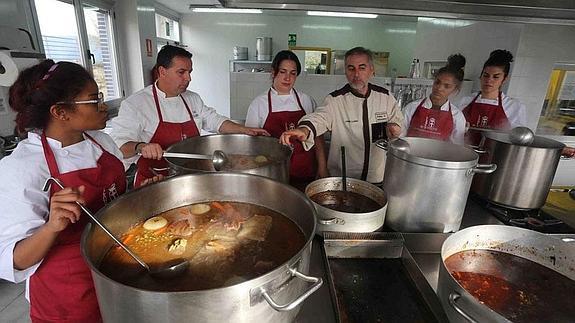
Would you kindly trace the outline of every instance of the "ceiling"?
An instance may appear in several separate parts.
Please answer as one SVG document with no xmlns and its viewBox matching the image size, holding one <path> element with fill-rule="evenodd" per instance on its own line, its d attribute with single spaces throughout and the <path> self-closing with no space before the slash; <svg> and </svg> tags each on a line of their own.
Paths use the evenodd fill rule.
<svg viewBox="0 0 575 323">
<path fill-rule="evenodd" d="M 571 24 L 575 24 L 575 0 L 569 0 L 434 0 L 295 0 L 176 0 L 155 0 L 167 7 L 182 14 L 191 13 L 190 6 L 205 7 L 253 8 L 287 10 L 316 10 L 371 13 L 394 15 L 489 20 Z"/>
</svg>

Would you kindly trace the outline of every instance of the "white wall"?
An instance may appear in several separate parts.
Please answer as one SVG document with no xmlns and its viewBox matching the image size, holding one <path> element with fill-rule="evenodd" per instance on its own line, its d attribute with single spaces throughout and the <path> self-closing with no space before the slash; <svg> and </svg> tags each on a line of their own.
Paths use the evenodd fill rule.
<svg viewBox="0 0 575 323">
<path fill-rule="evenodd" d="M 142 69 L 141 47 L 140 42 L 138 21 L 137 0 L 123 0 L 117 2 L 115 6 L 116 16 L 121 19 L 116 19 L 116 24 L 118 39 L 118 46 L 120 63 L 119 66 L 122 70 L 124 91 L 127 96 L 144 87 L 144 81 Z"/>
<path fill-rule="evenodd" d="M 212 14 L 189 14 L 184 16 L 181 22 L 182 30 L 182 41 L 194 55 L 193 59 L 194 67 L 190 89 L 199 93 L 208 105 L 213 106 L 221 114 L 230 115 L 230 106 L 229 69 L 228 60 L 232 58 L 232 50 L 234 46 L 245 46 L 249 48 L 250 59 L 255 55 L 256 36 L 268 36 L 273 38 L 273 53 L 287 48 L 287 38 L 289 33 L 297 33 L 297 46 L 328 47 L 334 49 L 347 49 L 357 46 L 364 46 L 375 51 L 390 51 L 389 70 L 397 67 L 399 74 L 407 74 L 415 42 L 415 22 L 386 21 L 385 19 L 360 19 L 313 17 L 289 14 L 281 15 L 229 14 Z M 321 28 L 340 28 L 338 29 L 317 29 Z"/>
<path fill-rule="evenodd" d="M 509 84 L 509 95 L 519 98 L 526 106 L 528 113 L 528 125 L 532 130 L 536 128 L 545 97 L 554 63 L 561 62 L 575 63 L 575 26 L 537 25 L 526 25 L 522 29 L 521 35 L 515 58 L 515 64 Z"/>
<path fill-rule="evenodd" d="M 425 61 L 447 61 L 448 56 L 455 53 L 460 53 L 466 57 L 465 78 L 474 81 L 474 91 L 479 89 L 478 79 L 485 61 L 489 56 L 490 52 L 496 49 L 507 49 L 515 55 L 523 24 L 488 22 L 476 22 L 460 20 L 435 19 L 430 20 L 418 20 L 417 29 L 417 38 L 414 56 L 420 59 L 422 68 Z"/>
</svg>

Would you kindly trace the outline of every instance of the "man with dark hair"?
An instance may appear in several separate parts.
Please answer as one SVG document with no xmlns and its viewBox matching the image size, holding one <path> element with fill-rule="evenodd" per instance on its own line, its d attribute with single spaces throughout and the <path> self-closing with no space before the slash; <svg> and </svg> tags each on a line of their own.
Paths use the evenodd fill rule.
<svg viewBox="0 0 575 323">
<path fill-rule="evenodd" d="M 172 145 L 186 138 L 200 135 L 199 129 L 221 133 L 239 133 L 253 135 L 269 135 L 264 129 L 247 127 L 234 123 L 227 118 L 219 114 L 212 108 L 205 105 L 198 94 L 187 90 L 189 84 L 191 80 L 192 64 L 192 54 L 185 49 L 169 45 L 165 45 L 158 54 L 155 69 L 157 78 L 155 83 L 133 94 L 121 103 L 119 114 L 112 122 L 112 137 L 123 153 L 124 158 L 130 158 L 139 154 L 137 161 L 137 172 L 135 180 L 135 187 L 139 186 L 145 179 L 154 177 L 151 168 L 163 168 L 167 165 L 163 158 L 163 151 Z"/>
<path fill-rule="evenodd" d="M 340 147 L 345 146 L 347 158 L 347 175 L 351 177 L 374 183 L 382 182 L 385 165 L 385 156 L 383 150 L 375 146 L 375 142 L 381 139 L 399 137 L 401 130 L 400 126 L 404 122 L 402 113 L 395 99 L 383 88 L 368 82 L 374 75 L 373 56 L 371 51 L 362 47 L 356 47 L 345 53 L 346 76 L 349 83 L 344 87 L 331 93 L 326 99 L 323 105 L 314 112 L 306 115 L 299 121 L 298 128 L 284 132 L 280 138 L 281 143 L 289 144 L 290 139 L 294 137 L 303 143 L 305 149 L 310 149 L 314 144 L 314 138 L 326 132 L 331 130 L 331 142 L 327 165 L 330 176 L 341 176 L 341 166 Z"/>
</svg>

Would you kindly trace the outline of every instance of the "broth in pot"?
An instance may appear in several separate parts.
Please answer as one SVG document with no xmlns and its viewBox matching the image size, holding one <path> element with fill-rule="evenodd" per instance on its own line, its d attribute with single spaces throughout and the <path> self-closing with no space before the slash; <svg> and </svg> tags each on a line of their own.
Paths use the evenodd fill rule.
<svg viewBox="0 0 575 323">
<path fill-rule="evenodd" d="M 249 203 L 215 201 L 207 203 L 197 203 L 170 210 L 137 223 L 122 236 L 122 241 L 151 266 L 162 264 L 177 259 L 188 259 L 190 263 L 188 272 L 181 276 L 166 280 L 157 280 L 153 278 L 119 247 L 112 247 L 107 253 L 100 265 L 100 270 L 108 277 L 123 284 L 147 290 L 162 291 L 185 291 L 204 290 L 229 286 L 255 278 L 268 272 L 287 261 L 305 245 L 304 234 L 297 225 L 288 218 L 267 208 Z"/>
</svg>

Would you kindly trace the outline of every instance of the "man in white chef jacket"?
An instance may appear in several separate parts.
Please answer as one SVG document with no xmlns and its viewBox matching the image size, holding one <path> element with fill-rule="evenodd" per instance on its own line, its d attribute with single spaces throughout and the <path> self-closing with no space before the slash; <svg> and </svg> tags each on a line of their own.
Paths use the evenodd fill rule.
<svg viewBox="0 0 575 323">
<path fill-rule="evenodd" d="M 118 115 L 112 122 L 112 137 L 122 152 L 125 159 L 141 154 L 137 161 L 137 172 L 135 182 L 137 188 L 146 178 L 152 178 L 151 168 L 162 168 L 167 165 L 162 158 L 164 150 L 176 143 L 187 138 L 200 135 L 200 129 L 212 132 L 223 133 L 239 133 L 253 135 L 269 135 L 264 129 L 247 127 L 234 123 L 216 112 L 213 108 L 206 106 L 198 94 L 186 89 L 191 81 L 192 63 L 192 54 L 183 48 L 167 45 L 159 51 L 155 68 L 157 79 L 155 83 L 135 93 L 122 102 Z"/>
<path fill-rule="evenodd" d="M 326 132 L 331 130 L 331 141 L 327 166 L 331 176 L 341 176 L 341 146 L 345 146 L 346 152 L 346 170 L 348 176 L 374 183 L 382 182 L 385 165 L 385 151 L 375 146 L 375 142 L 381 139 L 399 137 L 401 130 L 400 125 L 404 124 L 403 115 L 394 97 L 385 89 L 368 82 L 374 75 L 373 56 L 371 51 L 362 47 L 357 47 L 347 51 L 345 55 L 346 75 L 348 82 L 344 87 L 331 93 L 326 99 L 323 106 L 318 108 L 316 112 L 308 114 L 299 121 L 298 128 L 284 132 L 280 138 L 281 143 L 289 144 L 291 137 L 303 142 L 305 149 L 310 149 L 314 144 L 314 138 Z"/>
</svg>

